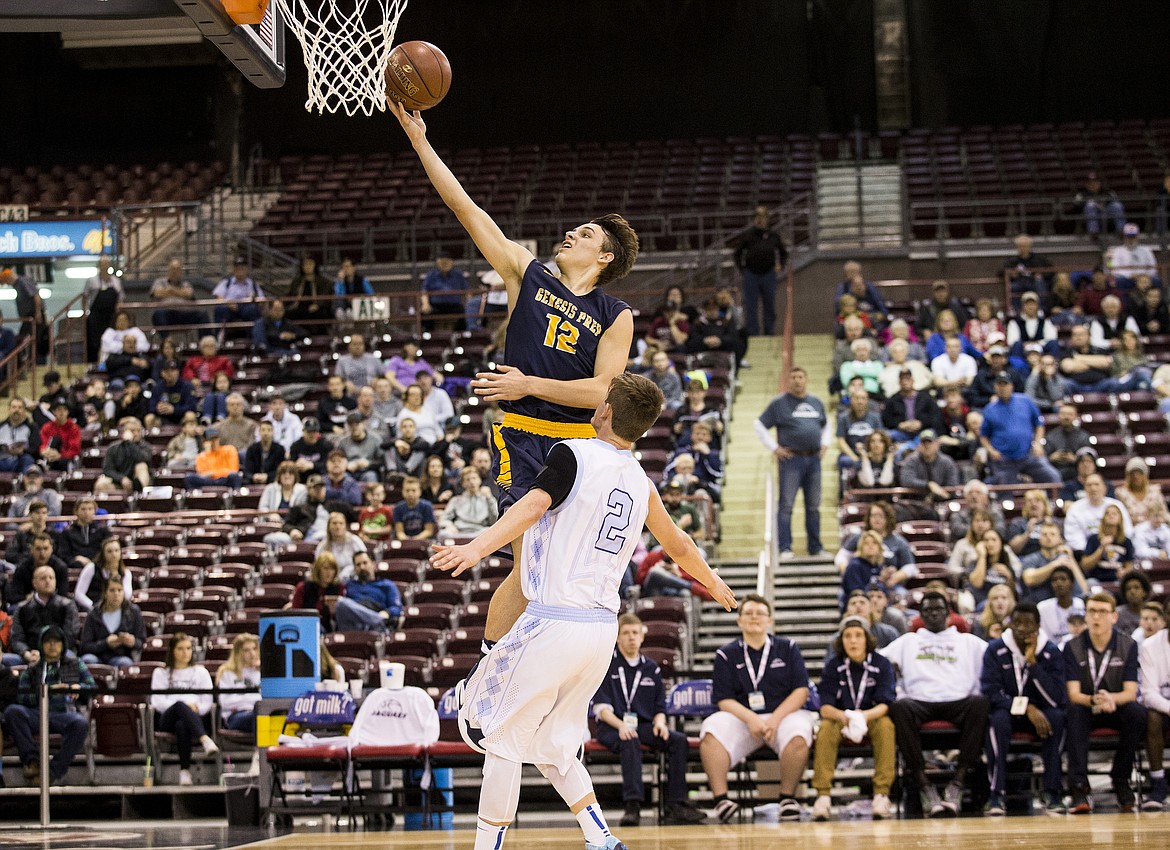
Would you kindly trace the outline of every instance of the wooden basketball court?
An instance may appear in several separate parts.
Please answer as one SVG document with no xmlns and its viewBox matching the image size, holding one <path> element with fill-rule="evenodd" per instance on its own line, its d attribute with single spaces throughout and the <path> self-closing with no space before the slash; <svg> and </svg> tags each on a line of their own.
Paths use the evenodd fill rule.
<svg viewBox="0 0 1170 850">
<path fill-rule="evenodd" d="M 685 827 L 646 826 L 617 831 L 631 850 L 772 850 L 781 844 L 788 850 L 910 850 L 919 846 L 951 850 L 1061 850 L 1091 845 L 1095 848 L 1164 848 L 1170 846 L 1170 814 L 1136 815 L 1102 814 L 1082 817 L 963 818 L 958 820 L 850 821 L 818 823 L 727 825 L 704 825 Z M 316 850 L 324 845 L 336 850 L 380 850 L 391 848 L 471 848 L 474 832 L 464 829 L 451 832 L 328 833 L 295 833 L 244 845 L 249 848 L 271 848 L 275 850 Z M 583 847 L 580 831 L 575 828 L 543 828 L 531 826 L 509 830 L 505 844 L 506 850 L 541 850 Z"/>
</svg>

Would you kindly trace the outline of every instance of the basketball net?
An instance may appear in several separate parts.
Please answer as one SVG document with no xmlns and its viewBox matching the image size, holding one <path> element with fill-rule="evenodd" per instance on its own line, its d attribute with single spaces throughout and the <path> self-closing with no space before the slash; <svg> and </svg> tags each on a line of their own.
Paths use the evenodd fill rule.
<svg viewBox="0 0 1170 850">
<path fill-rule="evenodd" d="M 286 24 L 300 43 L 308 72 L 308 98 L 304 106 L 308 112 L 335 113 L 342 109 L 350 117 L 360 112 L 370 117 L 376 111 L 386 111 L 385 72 L 399 19 L 409 0 L 274 0 L 280 7 Z M 368 26 L 365 20 L 368 11 L 371 21 Z"/>
</svg>

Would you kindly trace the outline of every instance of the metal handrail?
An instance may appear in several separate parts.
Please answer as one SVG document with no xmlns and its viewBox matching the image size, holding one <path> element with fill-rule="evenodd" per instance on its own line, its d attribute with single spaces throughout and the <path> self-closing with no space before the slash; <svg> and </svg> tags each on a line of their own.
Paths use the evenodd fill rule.
<svg viewBox="0 0 1170 850">
<path fill-rule="evenodd" d="M 776 532 L 776 480 L 770 471 L 765 480 L 764 509 L 764 537 L 763 546 L 759 554 L 756 587 L 757 594 L 768 600 L 775 611 L 776 595 L 776 576 L 778 560 L 778 554 L 775 536 Z"/>
</svg>

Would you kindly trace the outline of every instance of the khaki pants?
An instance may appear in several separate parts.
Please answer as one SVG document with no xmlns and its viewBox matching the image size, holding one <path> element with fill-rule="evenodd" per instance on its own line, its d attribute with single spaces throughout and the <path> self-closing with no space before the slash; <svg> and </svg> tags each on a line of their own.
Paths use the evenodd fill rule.
<svg viewBox="0 0 1170 850">
<path fill-rule="evenodd" d="M 874 757 L 873 787 L 875 795 L 888 795 L 894 778 L 896 746 L 894 726 L 888 715 L 869 722 L 868 736 L 872 746 Z M 818 795 L 829 795 L 836 766 L 838 750 L 842 737 L 842 725 L 839 721 L 822 718 L 815 745 L 814 770 L 812 784 Z"/>
</svg>

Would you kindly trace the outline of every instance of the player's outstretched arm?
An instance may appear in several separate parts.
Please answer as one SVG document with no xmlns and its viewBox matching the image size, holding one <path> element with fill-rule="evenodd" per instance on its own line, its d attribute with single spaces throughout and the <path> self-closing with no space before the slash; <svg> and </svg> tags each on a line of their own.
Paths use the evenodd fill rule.
<svg viewBox="0 0 1170 850">
<path fill-rule="evenodd" d="M 692 539 L 671 520 L 653 483 L 647 481 L 650 498 L 649 511 L 646 522 L 647 527 L 675 562 L 710 592 L 715 601 L 723 605 L 726 611 L 730 611 L 738 606 L 734 593 L 710 567 Z"/>
<path fill-rule="evenodd" d="M 518 291 L 520 281 L 525 270 L 534 257 L 526 248 L 508 239 L 489 215 L 475 203 L 431 145 L 426 135 L 426 127 L 419 112 L 410 113 L 398 102 L 390 102 L 390 107 L 408 136 L 430 180 L 447 206 L 451 209 L 489 263 L 502 276 L 511 296 Z"/>
<path fill-rule="evenodd" d="M 457 576 L 503 546 L 522 536 L 551 506 L 552 500 L 548 493 L 538 488 L 533 488 L 495 523 L 467 544 L 451 547 L 435 544 L 436 554 L 431 557 L 431 565 L 437 569 L 452 572 L 452 576 Z"/>
</svg>

